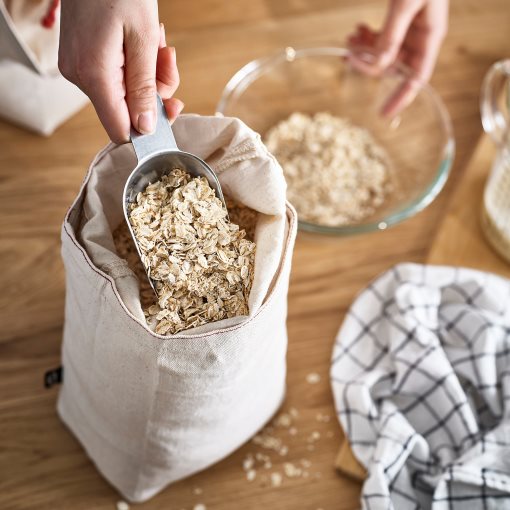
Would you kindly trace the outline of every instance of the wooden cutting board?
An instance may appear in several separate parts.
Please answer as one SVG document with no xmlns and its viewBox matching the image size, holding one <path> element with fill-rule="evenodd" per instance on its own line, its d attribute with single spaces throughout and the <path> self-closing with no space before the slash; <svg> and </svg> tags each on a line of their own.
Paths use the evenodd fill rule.
<svg viewBox="0 0 510 510">
<path fill-rule="evenodd" d="M 454 193 L 447 214 L 441 224 L 428 256 L 428 262 L 432 264 L 463 266 L 491 272 L 510 278 L 510 265 L 494 251 L 485 239 L 480 220 L 482 199 L 485 182 L 490 171 L 496 152 L 494 144 L 488 136 L 484 135 L 480 140 L 467 168 L 459 182 L 458 188 Z"/>
<path fill-rule="evenodd" d="M 481 205 L 484 187 L 494 159 L 496 150 L 492 140 L 484 134 L 480 139 L 476 149 L 454 193 L 446 214 L 440 225 L 431 247 L 427 260 L 431 264 L 460 266 L 472 268 L 495 273 L 503 276 L 510 277 L 510 265 L 496 253 L 486 241 L 481 227 L 480 218 Z M 358 480 L 363 480 L 366 475 L 364 468 L 356 459 L 353 454 L 348 441 L 344 440 L 336 460 L 336 467 L 341 473 Z"/>
</svg>

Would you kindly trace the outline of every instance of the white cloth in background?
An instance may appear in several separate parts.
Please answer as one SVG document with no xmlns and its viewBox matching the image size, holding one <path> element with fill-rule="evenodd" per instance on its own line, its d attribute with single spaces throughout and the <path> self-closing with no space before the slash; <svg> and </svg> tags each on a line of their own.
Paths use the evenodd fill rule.
<svg viewBox="0 0 510 510">
<path fill-rule="evenodd" d="M 50 28 L 43 27 L 41 21 L 51 6 L 51 0 L 0 0 L 0 117 L 43 135 L 51 135 L 57 127 L 88 103 L 88 97 L 60 74 L 58 68 L 59 14 L 57 10 L 55 24 Z"/>
<path fill-rule="evenodd" d="M 25 47 L 32 53 L 32 57 L 38 65 L 40 71 L 45 74 L 58 74 L 58 52 L 59 40 L 60 6 L 55 10 L 55 21 L 52 27 L 44 27 L 42 21 L 45 16 L 52 7 L 52 0 L 4 0 L 5 6 L 12 22 L 16 28 L 17 34 Z"/>
<path fill-rule="evenodd" d="M 447 267 L 401 264 L 386 272 L 365 289 L 354 302 L 339 332 L 332 356 L 331 379 L 338 416 L 355 454 L 369 472 L 362 491 L 362 505 L 365 510 L 399 510 L 416 509 L 451 510 L 489 510 L 510 508 L 510 282 L 498 276 L 473 270 Z"/>
</svg>

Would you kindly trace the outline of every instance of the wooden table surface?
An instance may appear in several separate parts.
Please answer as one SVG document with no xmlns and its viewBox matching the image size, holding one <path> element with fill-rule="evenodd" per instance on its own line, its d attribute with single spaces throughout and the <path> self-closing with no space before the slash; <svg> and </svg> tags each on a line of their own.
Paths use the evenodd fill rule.
<svg viewBox="0 0 510 510">
<path fill-rule="evenodd" d="M 338 474 L 333 466 L 343 435 L 335 419 L 328 377 L 331 346 L 344 314 L 355 294 L 380 272 L 401 261 L 425 261 L 453 191 L 457 187 L 480 134 L 478 99 L 482 77 L 494 60 L 510 56 L 510 5 L 507 0 L 453 0 L 449 33 L 433 81 L 451 113 L 457 140 L 457 157 L 450 181 L 434 204 L 414 218 L 388 231 L 346 239 L 298 236 L 289 296 L 288 396 L 283 409 L 297 408 L 296 435 L 285 438 L 290 448 L 287 457 L 273 458 L 273 470 L 281 470 L 282 462 L 310 461 L 309 477 L 286 478 L 278 489 L 269 487 L 261 473 L 253 483 L 247 481 L 241 464 L 247 454 L 261 452 L 250 442 L 228 458 L 204 472 L 172 486 L 139 508 L 177 510 L 203 503 L 209 509 L 248 509 L 358 509 L 360 483 Z M 58 365 L 63 317 L 64 289 L 63 269 L 59 253 L 59 229 L 64 213 L 77 191 L 89 161 L 107 140 L 90 105 L 47 140 L 0 122 L 0 288 L 0 466 L 0 509 L 113 509 L 120 497 L 99 475 L 78 444 L 57 418 L 55 410 L 57 389 L 43 390 L 43 371 Z M 211 114 L 227 78 L 249 60 L 288 45 L 342 44 L 348 31 L 361 19 L 379 25 L 387 3 L 375 0 L 280 0 L 169 0 L 160 2 L 161 17 L 177 50 L 182 85 L 179 94 L 189 112 Z M 311 452 L 307 438 L 315 430 L 322 434 Z M 435 261 L 453 263 L 446 248 Z M 317 385 L 306 382 L 309 373 L 321 375 Z M 332 416 L 329 422 L 317 421 L 318 414 Z"/>
</svg>

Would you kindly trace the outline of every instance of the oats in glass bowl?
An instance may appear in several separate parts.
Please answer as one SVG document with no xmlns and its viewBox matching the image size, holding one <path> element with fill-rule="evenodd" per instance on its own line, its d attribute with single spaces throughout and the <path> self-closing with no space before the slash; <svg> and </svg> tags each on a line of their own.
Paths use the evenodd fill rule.
<svg viewBox="0 0 510 510">
<path fill-rule="evenodd" d="M 296 112 L 270 129 L 265 138 L 265 144 L 282 166 L 288 186 L 287 197 L 295 207 L 301 220 L 311 223 L 328 226 L 338 226 L 355 224 L 373 214 L 384 202 L 393 189 L 387 154 L 366 129 L 352 124 L 349 120 L 322 112 L 311 116 Z"/>
</svg>

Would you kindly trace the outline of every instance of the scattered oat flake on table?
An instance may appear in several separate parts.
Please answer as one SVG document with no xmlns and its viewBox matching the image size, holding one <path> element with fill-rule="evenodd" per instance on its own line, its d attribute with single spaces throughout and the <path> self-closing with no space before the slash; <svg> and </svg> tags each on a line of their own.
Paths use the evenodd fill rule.
<svg viewBox="0 0 510 510">
<path fill-rule="evenodd" d="M 310 435 L 307 440 L 309 443 L 313 443 L 319 440 L 321 436 L 320 432 L 316 431 L 313 431 Z"/>
<path fill-rule="evenodd" d="M 270 480 L 271 478 L 271 484 L 273 487 L 277 487 L 281 486 L 283 478 L 281 474 L 277 472 L 272 472 L 271 475 Z"/>
<path fill-rule="evenodd" d="M 290 414 L 286 413 L 282 413 L 275 418 L 274 422 L 276 426 L 286 428 L 290 427 L 292 423 L 292 417 Z"/>
<path fill-rule="evenodd" d="M 330 420 L 330 416 L 326 414 L 318 413 L 316 416 L 316 420 L 319 422 L 328 423 Z"/>
<path fill-rule="evenodd" d="M 256 477 L 256 471 L 255 469 L 251 469 L 246 473 L 246 477 L 249 482 L 252 482 Z"/>
<path fill-rule="evenodd" d="M 193 508 L 193 510 L 207 510 L 206 506 L 204 504 L 200 503 L 198 504 L 196 504 Z"/>
<path fill-rule="evenodd" d="M 319 374 L 314 372 L 307 374 L 306 379 L 307 383 L 312 384 L 316 384 L 320 382 L 321 378 Z"/>
<path fill-rule="evenodd" d="M 264 433 L 264 431 L 256 435 L 252 440 L 253 443 L 263 448 L 268 449 L 275 451 L 279 453 L 283 447 L 281 439 Z"/>
<path fill-rule="evenodd" d="M 127 502 L 123 501 L 118 501 L 116 505 L 117 510 L 129 510 L 130 508 L 130 507 Z"/>
<path fill-rule="evenodd" d="M 334 116 L 326 112 L 317 113 L 312 116 L 296 112 L 269 129 L 264 141 L 269 151 L 274 155 L 281 165 L 288 185 L 287 196 L 289 200 L 296 208 L 300 219 L 312 223 L 329 226 L 338 226 L 356 223 L 373 214 L 385 201 L 394 188 L 389 158 L 386 152 L 367 130 L 352 123 L 347 119 Z"/>
<path fill-rule="evenodd" d="M 215 321 L 248 314 L 248 299 L 253 280 L 255 249 L 255 244 L 246 238 L 246 232 L 228 219 L 226 209 L 204 177 L 193 178 L 182 169 L 173 169 L 159 181 L 149 184 L 145 190 L 137 195 L 136 203 L 130 205 L 129 220 L 142 252 L 142 261 L 157 286 L 158 301 L 144 310 L 149 325 L 153 326 L 156 333 L 167 335 Z"/>
<path fill-rule="evenodd" d="M 204 492 L 203 491 L 200 487 L 196 487 L 193 489 L 193 493 L 196 495 L 200 495 Z"/>
<path fill-rule="evenodd" d="M 286 476 L 290 478 L 293 478 L 298 477 L 302 475 L 302 469 L 289 462 L 285 462 L 287 463 L 284 463 L 284 471 Z"/>
<path fill-rule="evenodd" d="M 243 469 L 246 471 L 248 471 L 254 467 L 255 461 L 252 455 L 250 454 L 248 455 L 247 455 L 243 461 Z"/>
</svg>

